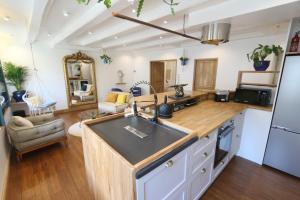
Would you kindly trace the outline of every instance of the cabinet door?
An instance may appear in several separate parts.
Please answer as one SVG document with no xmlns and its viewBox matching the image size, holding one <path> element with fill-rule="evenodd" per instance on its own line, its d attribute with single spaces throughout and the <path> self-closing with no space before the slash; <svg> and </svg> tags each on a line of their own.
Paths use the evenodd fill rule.
<svg viewBox="0 0 300 200">
<path fill-rule="evenodd" d="M 191 177 L 191 181 L 189 187 L 189 199 L 192 200 L 198 200 L 201 196 L 206 190 L 209 186 L 211 182 L 211 178 L 213 167 L 214 159 L 214 155 L 211 155 L 208 160 L 204 162 L 196 173 Z"/>
<path fill-rule="evenodd" d="M 234 122 L 235 128 L 233 133 L 231 149 L 229 157 L 230 160 L 234 155 L 236 155 L 240 148 L 241 139 L 243 130 L 244 118 L 244 112 L 240 112 L 239 114 L 234 117 Z"/>
<path fill-rule="evenodd" d="M 173 196 L 179 195 L 177 196 L 179 197 L 185 194 L 177 194 L 178 190 L 186 185 L 187 175 L 188 153 L 188 148 L 175 156 L 146 175 L 142 177 L 136 181 L 137 193 L 137 200 L 156 200 L 169 199 Z"/>
</svg>

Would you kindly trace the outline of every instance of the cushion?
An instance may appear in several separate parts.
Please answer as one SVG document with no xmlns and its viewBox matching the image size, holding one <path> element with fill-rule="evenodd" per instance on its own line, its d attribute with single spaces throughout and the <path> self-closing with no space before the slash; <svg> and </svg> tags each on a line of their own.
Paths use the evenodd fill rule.
<svg viewBox="0 0 300 200">
<path fill-rule="evenodd" d="M 32 122 L 25 118 L 18 116 L 12 116 L 12 119 L 14 123 L 18 126 L 27 127 L 34 127 L 34 124 L 33 126 Z"/>
<path fill-rule="evenodd" d="M 24 99 L 29 102 L 31 105 L 36 106 L 40 105 L 41 102 L 39 97 L 37 96 L 34 96 L 30 97 Z"/>
<path fill-rule="evenodd" d="M 110 92 L 111 93 L 108 93 L 106 97 L 105 102 L 108 102 L 115 103 L 117 99 L 118 95 L 118 94 Z"/>
<path fill-rule="evenodd" d="M 125 94 L 119 94 L 117 98 L 117 99 L 116 103 L 121 104 L 127 103 L 126 102 L 127 95 Z"/>
</svg>

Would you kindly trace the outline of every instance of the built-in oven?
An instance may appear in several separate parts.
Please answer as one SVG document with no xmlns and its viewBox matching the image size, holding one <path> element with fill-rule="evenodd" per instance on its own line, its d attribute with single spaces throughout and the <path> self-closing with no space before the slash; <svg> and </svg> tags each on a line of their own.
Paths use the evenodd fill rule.
<svg viewBox="0 0 300 200">
<path fill-rule="evenodd" d="M 223 126 L 218 129 L 217 143 L 216 147 L 215 156 L 214 167 L 215 169 L 226 156 L 227 156 L 231 149 L 232 137 L 234 129 L 234 120 L 229 120 L 231 121 L 226 122 Z"/>
</svg>

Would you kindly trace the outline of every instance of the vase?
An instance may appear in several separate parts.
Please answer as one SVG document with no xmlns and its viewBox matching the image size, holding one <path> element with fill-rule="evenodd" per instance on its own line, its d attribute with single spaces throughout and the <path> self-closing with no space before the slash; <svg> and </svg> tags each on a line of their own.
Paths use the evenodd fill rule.
<svg viewBox="0 0 300 200">
<path fill-rule="evenodd" d="M 256 71 L 266 71 L 270 64 L 270 61 L 268 60 L 264 61 L 259 61 L 255 63 L 254 62 L 254 67 Z"/>
<path fill-rule="evenodd" d="M 188 60 L 181 60 L 181 65 L 185 66 L 186 65 L 187 65 Z"/>
<path fill-rule="evenodd" d="M 13 94 L 13 98 L 14 98 L 16 102 L 23 102 L 23 98 L 22 100 L 23 95 L 27 92 L 25 90 L 22 90 L 18 91 L 14 91 Z"/>
</svg>

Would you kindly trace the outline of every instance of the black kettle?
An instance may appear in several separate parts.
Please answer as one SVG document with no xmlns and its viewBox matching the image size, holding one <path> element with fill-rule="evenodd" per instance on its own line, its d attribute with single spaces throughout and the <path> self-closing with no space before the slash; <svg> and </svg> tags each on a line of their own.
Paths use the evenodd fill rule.
<svg viewBox="0 0 300 200">
<path fill-rule="evenodd" d="M 158 111 L 159 117 L 164 118 L 170 118 L 172 117 L 173 109 L 172 105 L 169 105 L 167 102 L 167 96 L 165 96 L 164 99 L 164 103 L 159 106 Z"/>
</svg>

